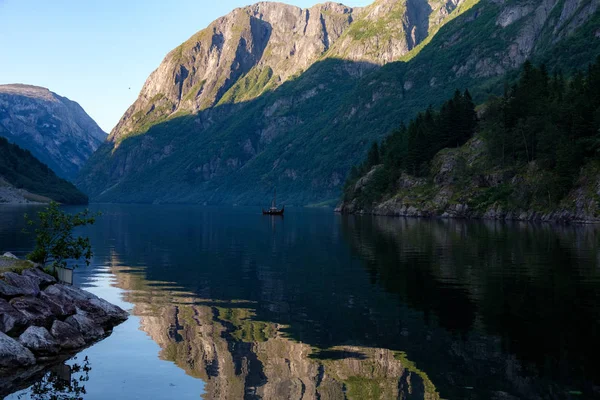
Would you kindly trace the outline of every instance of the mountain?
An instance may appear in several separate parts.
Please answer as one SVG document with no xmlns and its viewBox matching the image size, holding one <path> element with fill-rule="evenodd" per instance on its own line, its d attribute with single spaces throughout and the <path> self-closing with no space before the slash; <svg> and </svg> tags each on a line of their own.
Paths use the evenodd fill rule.
<svg viewBox="0 0 600 400">
<path fill-rule="evenodd" d="M 95 200 L 123 202 L 170 202 L 256 204 L 267 201 L 275 185 L 282 202 L 300 205 L 336 201 L 350 167 L 364 157 L 367 143 L 379 139 L 428 105 L 437 105 L 457 88 L 469 87 L 476 103 L 502 90 L 505 76 L 529 58 L 547 62 L 548 68 L 569 70 L 592 60 L 600 51 L 599 0 L 555 0 L 533 1 L 469 0 L 461 1 L 377 0 L 370 6 L 356 9 L 328 2 L 305 10 L 276 3 L 262 3 L 238 9 L 219 19 L 168 54 L 157 70 L 150 75 L 138 98 L 84 168 L 77 181 Z"/>
<path fill-rule="evenodd" d="M 6 138 L 0 137 L 0 203 L 45 203 L 53 200 L 65 204 L 87 204 L 88 200 L 87 196 L 79 191 L 73 184 L 59 177 L 47 166 L 35 158 L 29 151 L 9 142 Z"/>
<path fill-rule="evenodd" d="M 12 84 L 10 85 L 0 85 L 0 136 L 4 136 L 14 143 L 32 152 L 34 156 L 47 165 L 58 175 L 63 178 L 72 180 L 89 157 L 106 138 L 106 134 L 98 126 L 77 103 L 54 93 L 45 88 L 27 85 Z"/>
</svg>

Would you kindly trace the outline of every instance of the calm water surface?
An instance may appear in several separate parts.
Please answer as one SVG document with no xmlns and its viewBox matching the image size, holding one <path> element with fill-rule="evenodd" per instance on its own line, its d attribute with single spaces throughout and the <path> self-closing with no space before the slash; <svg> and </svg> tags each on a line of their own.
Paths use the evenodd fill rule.
<svg viewBox="0 0 600 400">
<path fill-rule="evenodd" d="M 338 216 L 329 210 L 289 209 L 284 217 L 263 217 L 258 209 L 183 206 L 95 205 L 90 208 L 104 212 L 95 226 L 84 231 L 91 239 L 95 254 L 92 266 L 77 270 L 75 283 L 131 311 L 132 317 L 105 339 L 58 367 L 47 373 L 34 385 L 10 395 L 9 399 L 48 398 L 54 394 L 63 398 L 222 399 L 576 399 L 600 397 L 600 340 L 600 227 L 542 225 Z M 0 250 L 24 255 L 32 248 L 32 239 L 21 233 L 23 212 L 34 212 L 36 208 L 2 207 L 0 211 Z M 71 385 L 57 378 L 65 368 L 70 371 Z"/>
</svg>

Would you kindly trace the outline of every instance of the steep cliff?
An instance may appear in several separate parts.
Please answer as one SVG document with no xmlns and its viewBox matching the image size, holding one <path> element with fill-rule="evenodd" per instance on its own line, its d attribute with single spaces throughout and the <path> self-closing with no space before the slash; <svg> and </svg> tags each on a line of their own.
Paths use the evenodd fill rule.
<svg viewBox="0 0 600 400">
<path fill-rule="evenodd" d="M 171 52 L 149 78 L 140 95 L 81 174 L 77 182 L 97 200 L 124 202 L 261 203 L 277 185 L 280 199 L 289 204 L 317 203 L 337 198 L 349 168 L 364 155 L 365 143 L 378 139 L 419 110 L 436 103 L 459 87 L 470 87 L 477 100 L 502 90 L 502 77 L 528 58 L 545 59 L 552 68 L 572 69 L 572 63 L 588 62 L 600 53 L 598 1 L 553 0 L 518 2 L 514 1 L 472 0 L 467 1 L 379 0 L 366 8 L 356 9 L 328 3 L 305 10 L 280 4 L 264 3 L 236 10 L 220 19 Z M 559 58 L 549 56 L 558 48 L 565 49 Z"/>
<path fill-rule="evenodd" d="M 0 135 L 28 150 L 38 159 L 49 166 L 55 173 L 64 178 L 73 179 L 90 156 L 106 138 L 105 134 L 77 103 L 54 93 L 45 88 L 27 85 L 14 84 L 16 85 L 0 85 Z"/>
</svg>

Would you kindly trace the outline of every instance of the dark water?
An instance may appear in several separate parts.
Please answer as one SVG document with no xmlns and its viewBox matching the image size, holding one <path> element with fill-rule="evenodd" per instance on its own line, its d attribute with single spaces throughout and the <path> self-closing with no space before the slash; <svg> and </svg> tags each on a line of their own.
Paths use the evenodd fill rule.
<svg viewBox="0 0 600 400">
<path fill-rule="evenodd" d="M 600 232 L 598 227 L 356 217 L 342 217 L 327 210 L 289 209 L 284 217 L 263 217 L 257 209 L 180 206 L 110 206 L 92 206 L 104 212 L 96 225 L 87 231 L 96 253 L 92 267 L 77 270 L 76 283 L 131 310 L 134 317 L 116 329 L 111 336 L 66 363 L 72 367 L 71 384 L 56 384 L 57 371 L 48 372 L 39 383 L 9 398 L 48 398 L 38 393 L 46 391 L 93 399 L 112 398 L 329 399 L 411 398 L 420 399 L 576 399 L 600 397 L 600 367 L 596 366 L 600 350 Z M 33 246 L 30 238 L 20 233 L 22 208 L 0 208 L 0 250 L 24 254 Z"/>
</svg>

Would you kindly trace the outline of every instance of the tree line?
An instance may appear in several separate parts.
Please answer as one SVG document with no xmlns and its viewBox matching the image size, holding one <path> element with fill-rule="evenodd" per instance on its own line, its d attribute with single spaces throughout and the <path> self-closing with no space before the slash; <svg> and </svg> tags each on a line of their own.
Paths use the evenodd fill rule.
<svg viewBox="0 0 600 400">
<path fill-rule="evenodd" d="M 429 171 L 429 164 L 437 152 L 448 147 L 458 147 L 462 145 L 472 137 L 478 124 L 477 116 L 474 103 L 468 90 L 462 92 L 457 90 L 452 98 L 442 104 L 439 110 L 434 110 L 431 106 L 425 111 L 420 113 L 406 125 L 402 124 L 398 129 L 384 139 L 380 145 L 376 141 L 372 144 L 365 160 L 357 166 L 352 167 L 350 174 L 346 182 L 345 192 L 349 193 L 358 179 L 366 174 L 376 165 L 381 165 L 369 185 L 369 193 L 363 195 L 371 198 L 375 198 L 388 191 L 392 190 L 402 171 L 406 172 L 415 176 L 426 176 Z"/>
<path fill-rule="evenodd" d="M 379 200 L 383 194 L 395 191 L 397 181 L 402 171 L 417 177 L 428 177 L 431 160 L 441 149 L 462 146 L 477 132 L 486 141 L 491 167 L 514 171 L 532 165 L 539 171 L 538 189 L 533 195 L 547 194 L 550 203 L 556 203 L 565 196 L 572 187 L 583 165 L 600 152 L 600 57 L 585 70 L 578 72 L 568 79 L 559 71 L 550 75 L 544 65 L 537 67 L 530 62 L 524 63 L 520 75 L 514 83 L 505 85 L 503 96 L 492 96 L 482 107 L 479 120 L 469 91 L 458 91 L 436 111 L 431 107 L 420 113 L 406 125 L 402 125 L 383 140 L 381 144 L 373 143 L 364 161 L 351 169 L 344 190 L 345 199 L 358 195 L 352 191 L 357 181 L 376 166 L 367 188 L 359 196 L 364 203 Z"/>
<path fill-rule="evenodd" d="M 87 204 L 89 198 L 77 189 L 73 184 L 59 177 L 46 165 L 33 156 L 29 151 L 9 142 L 6 138 L 0 136 L 0 177 L 2 177 L 12 185 L 17 188 L 21 188 L 35 194 L 47 197 L 55 201 L 66 204 Z"/>
<path fill-rule="evenodd" d="M 544 66 L 536 67 L 530 62 L 525 62 L 519 80 L 513 85 L 506 85 L 503 96 L 490 99 L 487 104 L 484 119 L 482 123 L 482 133 L 487 143 L 490 154 L 496 164 L 506 168 L 517 167 L 534 162 L 539 170 L 544 171 L 541 184 L 545 187 L 544 191 L 556 200 L 560 199 L 571 189 L 582 166 L 591 158 L 597 156 L 600 149 L 600 57 L 595 63 L 590 65 L 585 72 L 580 71 L 567 80 L 560 71 L 550 75 Z"/>
</svg>

